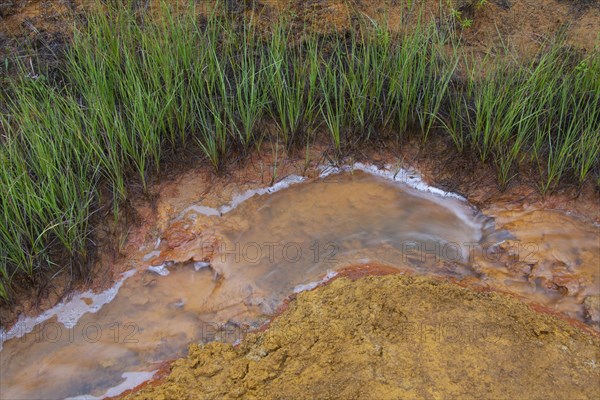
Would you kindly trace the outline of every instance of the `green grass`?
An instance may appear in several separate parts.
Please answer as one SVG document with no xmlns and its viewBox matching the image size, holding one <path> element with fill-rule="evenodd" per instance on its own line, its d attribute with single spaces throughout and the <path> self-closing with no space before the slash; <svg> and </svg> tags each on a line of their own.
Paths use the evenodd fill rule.
<svg viewBox="0 0 600 400">
<path fill-rule="evenodd" d="M 267 75 L 264 83 L 267 90 L 267 96 L 271 101 L 268 108 L 270 116 L 277 126 L 277 134 L 286 146 L 297 144 L 310 135 L 318 114 L 318 94 L 317 80 L 319 72 L 320 61 L 318 38 L 310 35 L 303 43 L 294 43 L 293 34 L 290 26 L 284 18 L 273 28 L 271 36 L 266 43 L 262 53 Z"/>
<path fill-rule="evenodd" d="M 518 165 L 532 166 L 539 171 L 539 189 L 543 195 L 556 186 L 562 178 L 581 185 L 592 171 L 598 168 L 598 159 L 600 144 L 600 58 L 597 50 L 581 60 L 564 49 L 559 41 L 552 44 L 528 65 L 517 65 L 513 62 L 502 61 L 497 63 L 492 70 L 477 78 L 478 70 L 477 64 L 467 68 L 470 76 L 467 83 L 450 95 L 451 102 L 442 119 L 443 131 L 449 133 L 459 151 L 465 151 L 467 145 L 483 162 L 492 162 L 496 168 L 500 187 L 504 189 L 519 172 Z"/>
<path fill-rule="evenodd" d="M 88 275 L 93 235 L 90 217 L 105 205 L 100 195 L 109 191 L 114 219 L 119 217 L 119 206 L 129 198 L 131 181 L 139 182 L 144 191 L 166 158 L 183 150 L 193 150 L 217 170 L 231 154 L 248 153 L 266 141 L 292 149 L 304 149 L 319 135 L 329 139 L 336 157 L 375 140 L 399 139 L 409 130 L 419 132 L 424 146 L 434 134 L 450 137 L 458 152 L 477 157 L 497 170 L 499 187 L 506 188 L 522 169 L 537 171 L 539 189 L 544 195 L 565 181 L 581 185 L 592 177 L 598 185 L 600 141 L 600 57 L 597 49 L 581 58 L 567 52 L 559 42 L 550 44 L 529 64 L 487 60 L 485 71 L 461 51 L 456 38 L 432 24 L 417 25 L 410 33 L 396 34 L 368 19 L 352 32 L 320 35 L 290 24 L 285 18 L 259 33 L 253 21 L 226 17 L 218 10 L 201 23 L 193 10 L 170 10 L 166 5 L 160 19 L 143 18 L 128 8 L 104 6 L 104 11 L 88 14 L 87 23 L 78 25 L 61 70 L 45 77 L 43 71 L 32 71 L 31 63 L 15 61 L 20 68 L 16 75 L 2 79 L 9 84 L 2 92 L 0 179 L 0 299 L 8 300 L 16 277 L 38 282 L 65 267 L 78 277 Z"/>
</svg>

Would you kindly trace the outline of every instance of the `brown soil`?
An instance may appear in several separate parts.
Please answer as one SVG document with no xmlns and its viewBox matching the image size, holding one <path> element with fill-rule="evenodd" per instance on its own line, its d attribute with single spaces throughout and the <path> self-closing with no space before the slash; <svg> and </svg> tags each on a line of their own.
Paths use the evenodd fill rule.
<svg viewBox="0 0 600 400">
<path fill-rule="evenodd" d="M 327 286 L 299 294 L 265 332 L 249 335 L 237 346 L 214 342 L 203 346 L 191 345 L 189 357 L 174 362 L 170 376 L 161 384 L 145 388 L 127 399 L 314 398 L 495 398 L 562 399 L 595 398 L 600 395 L 598 358 L 600 339 L 579 330 L 551 316 L 538 313 L 514 299 L 495 293 L 476 292 L 447 283 L 429 279 L 392 275 L 367 277 L 354 281 L 344 278 L 337 279 Z"/>
<path fill-rule="evenodd" d="M 538 49 L 545 39 L 559 32 L 564 32 L 567 43 L 581 50 L 590 50 L 599 44 L 600 18 L 600 2 L 591 0 L 490 0 L 481 7 L 478 0 L 449 0 L 461 14 L 461 18 L 472 20 L 470 28 L 460 29 L 464 47 L 482 55 L 496 56 L 506 48 L 511 49 L 522 55 L 530 55 Z M 418 18 L 450 21 L 451 26 L 458 24 L 448 17 L 448 1 L 432 0 L 411 1 L 381 0 L 366 1 L 360 0 L 327 0 L 321 1 L 287 0 L 235 1 L 226 2 L 231 13 L 259 13 L 267 25 L 281 13 L 290 12 L 300 24 L 309 24 L 318 30 L 349 29 L 357 19 L 366 17 L 379 22 L 387 20 L 391 30 L 401 30 L 414 25 Z M 0 47 L 7 54 L 19 47 L 13 40 L 27 39 L 33 42 L 38 41 L 44 47 L 52 47 L 58 37 L 61 44 L 64 37 L 69 37 L 72 29 L 72 23 L 94 5 L 94 0 L 51 1 L 47 0 L 11 0 L 0 2 Z M 132 3 L 140 9 L 159 9 L 159 1 L 139 1 Z M 197 9 L 201 12 L 211 9 L 215 1 L 199 0 Z M 181 7 L 189 4 L 189 0 L 167 0 L 171 4 L 179 3 Z"/>
</svg>

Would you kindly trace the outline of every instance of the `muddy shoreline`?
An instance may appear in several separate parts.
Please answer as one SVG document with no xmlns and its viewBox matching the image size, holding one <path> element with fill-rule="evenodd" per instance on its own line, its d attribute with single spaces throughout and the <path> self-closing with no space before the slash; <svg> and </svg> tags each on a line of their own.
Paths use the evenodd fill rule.
<svg viewBox="0 0 600 400">
<path fill-rule="evenodd" d="M 310 155 L 308 168 L 305 159 L 280 153 L 275 160 L 272 152 L 256 153 L 240 169 L 229 169 L 229 174 L 217 175 L 205 168 L 179 173 L 155 186 L 155 201 L 140 198 L 136 204 L 139 224 L 130 229 L 122 251 L 130 256 L 111 265 L 114 276 L 133 267 L 143 272 L 150 265 L 159 265 L 172 262 L 176 263 L 211 261 L 214 255 L 211 249 L 202 249 L 200 259 L 197 243 L 208 243 L 216 226 L 209 216 L 196 215 L 191 226 L 185 212 L 198 206 L 202 212 L 226 208 L 238 194 L 270 186 L 272 182 L 284 182 L 292 176 L 302 174 L 308 179 L 300 185 L 314 186 L 325 168 L 337 168 L 324 160 L 329 148 L 314 146 Z M 525 212 L 525 216 L 543 210 L 541 217 L 535 217 L 537 221 L 550 221 L 554 218 L 566 218 L 590 229 L 597 236 L 597 209 L 592 205 L 598 193 L 587 188 L 576 197 L 560 192 L 543 200 L 535 195 L 535 189 L 522 184 L 515 184 L 506 192 L 501 192 L 492 185 L 487 192 L 479 190 L 473 202 L 479 202 L 482 211 L 501 217 L 497 222 L 512 223 L 512 229 L 527 233 L 530 226 L 536 226 L 533 222 L 518 223 L 510 222 L 513 216 Z M 557 318 L 579 331 L 595 337 L 590 325 L 582 326 L 583 311 L 577 311 L 576 318 L 569 318 L 564 310 L 572 310 L 577 303 L 594 284 L 595 275 L 570 275 L 558 268 L 558 275 L 542 273 L 549 267 L 552 273 L 554 267 L 550 264 L 541 270 L 542 275 L 536 277 L 535 269 L 526 271 L 534 277 L 532 281 L 541 304 L 536 305 L 536 298 L 524 292 L 524 297 L 516 293 L 508 293 L 511 301 L 527 301 L 529 307 L 544 315 L 556 313 L 557 304 L 544 304 L 550 298 L 568 299 Z M 402 154 L 374 152 L 346 159 L 347 166 L 365 160 L 376 160 L 375 171 L 393 171 L 401 166 L 398 160 L 403 159 L 402 168 L 419 168 L 426 182 L 432 182 L 429 174 L 440 177 L 440 169 L 432 154 L 425 156 L 419 148 L 404 145 Z M 429 280 L 443 282 L 449 280 L 478 293 L 509 292 L 512 286 L 511 281 L 521 276 L 517 271 L 529 268 L 510 256 L 509 251 L 501 251 L 509 280 L 502 285 L 502 274 L 486 283 L 474 276 L 456 280 L 448 277 Z M 339 271 L 341 275 L 347 276 L 388 274 L 393 267 L 378 266 L 364 270 Z M 263 197 L 258 197 L 241 205 L 238 214 L 243 215 L 260 207 Z M 479 260 L 479 273 L 490 274 L 496 267 Z M 460 266 L 443 263 L 438 267 L 451 273 Z M 558 246 L 556 256 L 569 262 L 568 253 L 562 253 Z M 133 296 L 130 301 L 136 304 L 145 304 L 146 300 Z M 354 180 L 361 181 L 362 171 L 356 170 Z M 158 377 L 165 374 L 169 367 L 162 365 Z M 573 213 L 577 207 L 586 210 L 585 214 Z M 546 202 L 552 204 L 552 211 L 544 210 Z M 521 193 L 529 189 L 532 194 L 524 197 Z M 237 226 L 236 217 L 232 217 L 232 227 Z M 376 165 L 385 166 L 392 169 L 377 169 Z M 152 273 L 147 272 L 141 276 L 151 278 Z M 411 275 L 411 270 L 401 270 L 406 275 Z M 265 199 L 279 194 L 265 194 Z M 467 199 L 468 193 L 457 191 Z M 596 325 L 595 321 L 589 320 L 587 324 Z M 442 158 L 436 160 L 447 165 Z M 279 314 L 285 307 L 274 313 Z M 496 195 L 488 193 L 495 190 Z"/>
<path fill-rule="evenodd" d="M 387 274 L 385 269 L 368 269 L 350 273 L 312 291 L 303 293 L 289 303 L 283 312 L 265 330 L 249 335 L 237 346 L 215 342 L 203 346 L 191 345 L 189 357 L 173 362 L 170 375 L 129 392 L 124 398 L 140 399 L 159 398 L 218 398 L 222 396 L 273 398 L 283 395 L 298 398 L 309 396 L 331 396 L 349 398 L 383 398 L 406 395 L 424 397 L 434 392 L 443 397 L 465 391 L 462 395 L 496 397 L 517 390 L 522 398 L 544 398 L 546 389 L 559 399 L 594 395 L 598 371 L 592 364 L 586 364 L 589 350 L 575 350 L 583 346 L 597 349 L 599 336 L 586 334 L 551 316 L 541 314 L 518 301 L 500 294 L 475 292 L 446 283 L 427 279 Z M 477 320 L 477 326 L 501 326 L 506 330 L 483 343 L 483 336 L 461 337 L 441 334 L 437 330 L 441 311 L 435 307 L 443 307 L 446 318 L 451 318 L 453 330 L 461 322 Z M 578 376 L 577 382 L 567 387 L 552 381 L 571 369 L 576 368 Z M 409 332 L 398 328 L 420 319 L 437 321 L 427 326 L 429 330 Z M 580 368 L 555 359 L 564 357 L 557 345 L 568 353 L 568 363 L 582 363 Z M 492 307 L 494 312 L 476 318 L 481 308 Z M 525 373 L 532 368 L 543 368 L 544 375 Z M 444 306 L 434 300 L 438 291 L 444 299 Z M 494 359 L 503 358 L 501 368 L 493 367 Z M 501 378 L 508 370 L 512 371 L 510 381 Z M 565 370 L 547 375 L 548 368 Z M 461 360 L 456 366 L 449 361 L 454 357 Z M 480 351 L 481 355 L 470 360 L 472 354 Z M 436 375 L 435 384 L 426 377 Z M 347 340 L 339 339 L 338 335 L 348 335 Z M 545 357 L 535 356 L 539 350 Z M 411 374 L 415 368 L 421 375 Z M 415 297 L 427 299 L 420 303 Z"/>
<path fill-rule="evenodd" d="M 175 359 L 163 363 L 158 371 L 152 379 L 137 386 L 112 399 L 146 398 L 150 396 L 155 396 L 176 380 L 175 375 L 171 376 L 174 370 L 180 367 L 185 361 Z M 394 267 L 376 264 L 364 264 L 344 268 L 334 277 L 311 290 L 317 291 L 339 279 L 346 279 L 353 282 L 370 277 L 382 277 L 394 275 L 410 276 L 410 273 L 402 271 Z M 529 304 L 531 311 L 545 315 L 550 318 L 566 324 L 588 335 L 595 340 L 600 340 L 600 331 L 593 329 L 588 325 L 547 308 L 537 304 Z M 511 301 L 522 301 L 518 297 L 511 293 L 488 288 L 474 287 L 456 280 L 440 278 L 430 278 L 432 282 L 438 282 L 444 285 L 451 284 L 476 292 L 489 293 Z M 253 335 L 261 335 L 268 331 L 275 321 L 288 311 L 290 304 L 297 300 L 298 294 L 293 294 L 287 298 L 274 314 L 268 323 L 263 325 L 260 329 L 247 333 Z M 234 344 L 233 348 L 241 345 Z"/>
<path fill-rule="evenodd" d="M 172 222 L 173 217 L 181 213 L 188 205 L 200 200 L 209 205 L 227 204 L 236 193 L 267 186 L 291 175 L 305 176 L 309 180 L 318 178 L 322 167 L 334 165 L 329 157 L 330 148 L 325 143 L 311 147 L 309 156 L 282 152 L 275 157 L 272 151 L 266 149 L 260 153 L 254 152 L 247 159 L 233 162 L 218 175 L 206 165 L 190 168 L 190 161 L 173 164 L 170 173 L 162 176 L 150 190 L 151 196 L 137 196 L 126 213 L 132 216 L 118 226 L 100 226 L 98 230 L 99 258 L 95 268 L 97 272 L 91 282 L 72 283 L 67 276 L 58 276 L 54 283 L 33 295 L 29 290 L 22 291 L 13 305 L 3 305 L 0 309 L 0 326 L 6 329 L 15 323 L 19 315 L 34 316 L 52 307 L 69 296 L 74 291 L 82 292 L 88 290 L 99 292 L 110 287 L 122 272 L 147 264 L 143 259 L 146 253 L 140 248 L 150 246 L 162 239 L 168 250 L 153 262 L 169 261 L 169 251 L 202 236 L 202 226 L 195 227 L 194 233 L 181 231 L 181 226 Z M 377 166 L 390 165 L 417 170 L 428 184 L 461 195 L 485 214 L 493 214 L 499 211 L 548 210 L 572 216 L 597 229 L 600 223 L 600 193 L 591 182 L 581 189 L 565 187 L 542 198 L 535 186 L 524 178 L 513 182 L 506 191 L 501 191 L 495 183 L 493 167 L 466 161 L 445 151 L 445 144 L 439 140 L 437 145 L 423 149 L 416 143 L 406 143 L 399 147 L 386 146 L 378 149 L 366 150 L 346 158 L 341 163 L 365 162 Z"/>
</svg>

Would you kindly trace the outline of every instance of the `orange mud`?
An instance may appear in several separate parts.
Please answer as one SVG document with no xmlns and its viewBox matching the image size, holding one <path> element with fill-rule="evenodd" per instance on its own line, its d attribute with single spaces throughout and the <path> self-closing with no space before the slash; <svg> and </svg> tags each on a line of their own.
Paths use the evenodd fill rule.
<svg viewBox="0 0 600 400">
<path fill-rule="evenodd" d="M 412 167 L 422 171 L 426 181 L 463 194 L 490 216 L 496 217 L 496 229 L 506 228 L 515 236 L 499 247 L 499 258 L 491 260 L 477 256 L 469 268 L 481 276 L 469 272 L 456 282 L 470 290 L 442 292 L 437 297 L 425 298 L 407 302 L 407 307 L 421 307 L 428 312 L 437 308 L 443 309 L 459 301 L 463 295 L 467 298 L 474 296 L 482 303 L 482 311 L 473 311 L 469 307 L 465 308 L 467 314 L 448 314 L 456 318 L 469 319 L 471 311 L 475 312 L 477 324 L 490 322 L 482 318 L 497 318 L 494 309 L 502 304 L 520 304 L 520 308 L 514 309 L 512 305 L 506 306 L 515 311 L 520 325 L 516 329 L 523 329 L 529 341 L 524 346 L 519 345 L 512 356 L 505 355 L 492 361 L 484 361 L 479 366 L 480 375 L 469 375 L 451 360 L 461 359 L 470 371 L 474 368 L 472 363 L 488 354 L 487 344 L 461 358 L 456 352 L 449 356 L 429 357 L 430 353 L 444 352 L 438 343 L 429 343 L 419 347 L 422 355 L 421 360 L 431 360 L 434 364 L 408 364 L 417 371 L 431 370 L 434 377 L 440 380 L 442 386 L 432 386 L 436 391 L 438 397 L 464 395 L 457 388 L 465 383 L 454 374 L 463 373 L 479 382 L 467 387 L 476 396 L 482 389 L 479 384 L 488 385 L 489 374 L 504 379 L 494 385 L 503 385 L 511 367 L 517 376 L 524 367 L 520 362 L 533 362 L 534 367 L 544 368 L 552 364 L 552 374 L 563 376 L 570 374 L 583 374 L 583 387 L 567 386 L 576 398 L 596 394 L 590 384 L 595 372 L 587 370 L 582 365 L 595 366 L 598 361 L 591 349 L 581 350 L 583 334 L 589 336 L 589 329 L 581 329 L 581 321 L 585 321 L 597 330 L 598 304 L 597 300 L 600 259 L 600 232 L 597 224 L 600 214 L 598 207 L 599 196 L 592 183 L 581 190 L 565 190 L 542 199 L 526 181 L 515 180 L 506 192 L 499 192 L 487 166 L 480 166 L 464 179 L 464 169 L 459 168 L 453 169 L 453 161 L 461 164 L 462 160 L 445 160 L 443 143 L 427 149 L 419 149 L 407 143 L 401 149 L 390 145 L 387 150 L 367 151 L 344 160 L 343 164 L 352 164 L 358 161 L 369 162 L 380 166 L 389 165 L 407 168 Z M 304 195 L 293 187 L 286 193 L 282 192 L 251 200 L 221 218 L 199 214 L 191 219 L 186 217 L 186 210 L 195 205 L 217 208 L 230 202 L 234 196 L 247 190 L 265 187 L 290 175 L 302 175 L 307 177 L 309 182 L 318 178 L 320 172 L 318 167 L 329 164 L 327 154 L 331 150 L 322 144 L 311 147 L 308 155 L 287 154 L 280 149 L 270 148 L 270 144 L 265 144 L 262 153 L 254 153 L 245 161 L 233 163 L 225 168 L 224 172 L 217 175 L 205 165 L 189 166 L 187 172 L 178 173 L 151 187 L 152 198 L 139 198 L 131 204 L 136 213 L 137 224 L 129 226 L 122 245 L 118 246 L 118 254 L 101 252 L 103 258 L 97 269 L 107 271 L 92 283 L 93 287 L 102 288 L 110 286 L 111 277 L 117 277 L 119 272 L 135 268 L 145 270 L 150 265 L 161 264 L 166 261 L 184 262 L 191 261 L 212 261 L 219 243 L 225 239 L 219 233 L 229 230 L 246 232 L 252 226 L 264 226 L 278 233 L 287 232 L 288 226 L 294 227 L 293 219 L 277 214 L 278 218 L 270 222 L 261 217 L 262 205 L 267 204 L 277 210 L 276 204 L 288 204 L 297 212 L 306 213 L 306 202 L 302 201 Z M 164 278 L 157 277 L 149 272 L 132 277 L 120 291 L 125 300 L 107 306 L 109 315 L 116 309 L 130 305 L 131 309 L 150 313 L 145 322 L 155 321 L 151 318 L 167 321 L 183 309 L 168 307 L 178 307 L 178 298 L 185 295 L 172 290 L 168 278 L 181 281 L 181 293 L 185 292 L 192 284 L 186 276 L 196 274 L 211 275 L 211 271 L 205 268 L 199 272 L 186 271 L 174 266 L 171 276 Z M 362 365 L 374 363 L 372 368 L 380 368 L 373 377 L 384 386 L 373 388 L 373 397 L 382 396 L 394 397 L 398 390 L 417 390 L 416 395 L 437 397 L 434 393 L 423 392 L 425 384 L 405 370 L 396 370 L 398 365 L 392 364 L 392 375 L 386 375 L 389 359 L 382 364 L 380 358 L 373 358 L 360 352 L 366 349 L 355 348 L 350 337 L 357 332 L 348 329 L 348 337 L 341 337 L 337 332 L 329 345 L 336 351 L 350 343 L 348 349 L 359 351 L 359 358 L 352 361 Z M 145 329 L 148 336 L 136 350 L 142 354 L 151 354 L 160 347 L 162 353 L 176 355 L 166 346 L 155 347 L 155 343 L 175 338 L 184 345 L 192 341 L 185 338 L 185 332 L 195 332 L 198 328 L 197 323 L 188 321 L 178 328 L 179 336 L 161 336 L 161 330 Z M 286 369 L 286 362 L 293 363 L 293 368 L 301 368 L 300 362 L 324 368 L 317 379 L 321 386 L 332 388 L 347 376 L 340 372 L 339 381 L 332 380 L 330 385 L 322 381 L 329 372 L 339 373 L 334 364 L 346 365 L 341 353 L 337 359 L 332 351 L 328 356 L 332 364 L 323 364 L 322 360 L 292 359 L 281 364 Z M 243 277 L 236 279 L 236 275 L 229 275 L 234 278 L 231 284 L 226 276 L 213 281 L 206 279 L 207 287 L 196 287 L 197 296 L 187 296 L 188 302 L 183 310 L 192 311 L 197 306 L 204 310 L 203 299 L 208 298 L 218 303 L 219 296 L 212 296 L 211 288 L 219 288 L 221 279 L 235 288 Z M 341 276 L 354 279 L 369 275 L 384 275 L 395 270 L 390 266 L 369 264 L 370 266 L 340 271 Z M 541 321 L 546 321 L 551 317 L 551 325 L 560 327 L 559 333 L 549 335 L 541 334 L 540 351 L 550 350 L 549 357 L 542 356 L 543 352 L 535 353 L 530 333 L 547 329 L 538 328 Z M 511 251 L 517 243 L 537 243 L 538 248 L 534 259 L 514 257 Z M 190 398 L 195 398 L 199 391 L 206 388 L 200 380 L 196 389 L 192 389 L 192 380 L 170 389 L 180 392 L 167 392 L 175 396 L 190 392 Z M 220 363 L 220 356 L 236 360 L 235 348 L 229 348 L 224 344 L 210 344 L 209 349 L 219 348 L 214 354 L 216 363 Z M 574 351 L 563 356 L 553 350 L 564 336 L 560 332 L 573 332 L 576 337 L 574 348 L 572 342 L 563 340 L 564 346 Z M 532 377 L 519 376 L 519 385 L 547 386 L 545 380 L 549 375 L 539 375 Z M 352 186 L 332 185 L 340 188 L 353 206 L 361 208 L 363 194 L 358 191 L 359 197 L 352 195 Z M 246 388 L 248 395 L 269 397 L 274 392 L 268 392 L 271 382 L 267 379 L 267 384 Z M 385 210 L 396 201 L 382 190 L 379 197 L 381 204 L 371 204 Z M 366 289 L 362 289 L 363 303 L 370 302 L 374 308 L 390 293 L 370 298 Z M 388 343 L 390 350 L 402 360 L 410 358 L 408 351 L 415 346 L 399 349 Z M 438 275 L 460 271 L 459 267 L 450 263 L 441 263 Z M 195 364 L 198 354 L 193 346 L 190 358 L 174 363 L 175 372 L 179 365 Z M 425 286 L 448 286 L 441 277 L 427 278 Z M 378 338 L 378 334 L 391 335 L 394 344 L 398 338 L 393 336 L 403 333 L 382 333 L 370 327 L 367 335 Z M 507 352 L 507 341 L 504 348 L 493 348 L 489 354 L 492 360 Z M 398 261 L 391 263 L 406 275 L 410 275 L 412 270 Z M 223 314 L 224 322 L 239 311 L 239 307 L 233 306 Z M 167 304 L 158 298 L 166 293 L 169 298 L 166 308 L 154 308 L 153 303 Z M 357 172 L 348 178 L 350 184 L 364 179 L 362 172 Z M 225 384 L 218 387 L 216 398 L 233 389 Z M 74 348 L 57 355 L 67 359 L 79 350 Z M 560 318 L 543 315 L 534 316 L 534 310 L 557 314 Z M 284 304 L 276 314 L 297 303 L 292 295 L 292 300 Z M 342 392 L 351 396 L 369 397 L 364 392 Z M 323 192 L 321 200 L 327 200 L 333 189 L 328 188 Z M 32 307 L 24 313 L 28 315 L 37 315 L 39 308 Z M 393 331 L 392 326 L 398 322 L 392 316 L 386 329 Z M 296 383 L 310 389 L 310 382 L 304 379 Z M 318 220 L 319 213 L 315 210 L 307 221 Z M 110 353 L 97 353 L 98 359 L 111 358 Z M 331 392 L 315 393 L 311 395 L 322 397 L 332 396 Z M 15 317 L 18 309 L 14 308 L 4 315 Z M 521 353 L 531 354 L 522 361 L 515 355 Z M 370 280 L 377 278 L 370 277 L 357 280 L 357 285 Z M 347 315 L 353 315 L 355 305 L 349 305 Z M 315 307 L 320 307 L 320 300 L 310 297 L 310 301 L 315 301 Z M 409 386 L 395 387 L 399 382 L 409 382 Z M 179 382 L 188 378 L 167 378 L 167 383 L 175 379 Z M 52 298 L 41 305 L 50 308 Z M 499 295 L 494 292 L 507 292 L 513 296 Z M 414 318 L 425 318 L 425 314 L 414 314 Z M 502 371 L 488 368 L 508 366 Z M 347 390 L 358 390 L 358 386 L 351 385 Z M 307 189 L 314 187 L 318 182 L 307 184 Z M 281 324 L 289 322 L 286 318 L 277 320 Z M 136 282 L 142 280 L 143 288 L 139 289 Z M 495 390 L 507 389 L 502 386 L 493 386 Z M 268 199 L 280 199 L 275 203 L 268 203 Z M 342 304 L 351 302 L 349 298 L 343 298 Z M 502 320 L 513 329 L 509 319 Z M 290 357 L 296 357 L 295 349 L 290 352 Z M 355 289 L 345 288 L 348 293 L 354 293 Z M 435 312 L 436 318 L 447 314 Z M 355 323 L 342 320 L 341 325 Z M 582 354 L 586 354 L 590 359 L 582 360 Z M 394 298 L 401 304 L 405 299 Z M 280 376 L 289 378 L 286 371 Z M 367 191 L 373 186 L 362 186 Z M 265 371 L 266 376 L 272 376 L 271 372 Z M 446 299 L 445 295 L 458 297 Z M 346 282 L 346 278 L 334 279 Z M 540 397 L 545 393 L 545 389 L 540 392 Z M 309 322 L 314 326 L 320 322 Z M 329 314 L 322 321 L 328 321 Z M 314 292 L 322 293 L 323 288 Z M 349 371 L 357 372 L 349 366 Z M 368 379 L 360 374 L 360 379 Z M 422 278 L 415 277 L 418 283 Z M 385 323 L 380 320 L 377 326 Z M 209 247 L 200 249 L 199 245 Z M 532 399 L 537 397 L 531 392 Z M 393 279 L 411 279 L 398 277 Z M 525 306 L 525 302 L 534 306 Z M 295 324 L 288 329 L 295 329 Z M 315 197 L 314 202 L 321 201 Z M 404 394 L 410 396 L 412 391 Z M 166 371 L 163 365 L 161 372 Z M 288 345 L 281 342 L 282 347 Z M 200 374 L 189 372 L 195 376 Z M 237 300 L 232 297 L 230 302 Z M 388 281 L 382 281 L 386 286 Z"/>
<path fill-rule="evenodd" d="M 216 342 L 203 345 L 191 344 L 189 356 L 173 362 L 171 374 L 161 383 L 143 387 L 140 391 L 124 398 L 130 399 L 313 398 L 376 399 L 399 398 L 494 398 L 563 399 L 594 398 L 600 395 L 598 357 L 600 339 L 551 316 L 539 313 L 515 299 L 496 293 L 479 292 L 426 278 L 389 275 L 365 277 L 354 281 L 345 278 L 336 279 L 327 285 L 298 295 L 266 331 L 248 335 L 238 346 Z"/>
<path fill-rule="evenodd" d="M 67 296 L 71 290 L 103 290 L 111 286 L 120 273 L 133 268 L 146 268 L 149 263 L 154 265 L 165 262 L 209 261 L 218 243 L 210 217 L 200 216 L 192 225 L 185 227 L 179 217 L 190 204 L 201 203 L 206 206 L 216 207 L 228 203 L 236 193 L 267 186 L 290 175 L 306 176 L 310 180 L 319 177 L 318 166 L 330 164 L 329 149 L 325 144 L 315 144 L 308 154 L 295 155 L 265 144 L 261 153 L 254 152 L 245 160 L 226 166 L 223 173 L 216 174 L 206 165 L 187 165 L 182 171 L 166 177 L 150 189 L 154 199 L 139 197 L 133 201 L 131 209 L 136 215 L 127 226 L 121 228 L 120 237 L 99 239 L 105 246 L 99 250 L 100 259 L 96 266 L 97 273 L 92 282 L 73 286 L 67 277 L 59 279 L 32 298 L 30 292 L 23 293 L 16 305 L 0 307 L 0 326 L 8 327 L 15 322 L 18 315 L 34 316 L 51 307 Z M 495 184 L 495 173 L 490 166 L 477 164 L 465 168 L 462 159 L 449 156 L 444 143 L 433 144 L 424 150 L 405 142 L 402 147 L 392 146 L 377 150 L 367 150 L 343 160 L 347 165 L 359 161 L 381 166 L 388 164 L 417 169 L 428 183 L 462 195 L 487 215 L 496 218 L 496 229 L 522 230 L 528 240 L 542 242 L 534 233 L 527 233 L 527 229 L 548 221 L 550 215 L 559 227 L 565 217 L 584 235 L 588 234 L 591 241 L 597 236 L 600 219 L 600 195 L 591 182 L 581 190 L 567 188 L 543 198 L 532 183 L 517 179 L 502 193 Z M 552 264 L 544 263 L 544 267 L 525 272 L 533 278 L 542 278 L 544 285 L 562 295 L 569 286 L 590 322 L 597 322 L 600 307 L 594 297 L 586 297 L 586 286 L 598 286 L 597 277 L 600 268 L 599 253 L 586 253 L 587 271 L 583 277 L 570 275 L 564 266 L 579 259 L 566 257 L 558 262 L 563 268 L 553 269 Z M 504 254 L 502 260 L 518 277 L 523 275 L 523 264 Z M 142 259 L 160 241 L 159 254 L 148 262 Z M 108 227 L 102 225 L 97 231 L 107 236 Z M 199 251 L 197 243 L 206 246 Z M 105 243 L 119 241 L 118 245 Z"/>
</svg>

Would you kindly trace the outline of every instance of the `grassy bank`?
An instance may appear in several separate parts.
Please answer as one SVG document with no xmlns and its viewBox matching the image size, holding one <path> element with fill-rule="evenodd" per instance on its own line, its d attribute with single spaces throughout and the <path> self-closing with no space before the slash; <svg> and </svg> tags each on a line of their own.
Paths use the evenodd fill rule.
<svg viewBox="0 0 600 400">
<path fill-rule="evenodd" d="M 520 171 L 535 172 L 541 193 L 548 193 L 564 180 L 581 185 L 589 178 L 600 184 L 598 172 L 600 145 L 600 53 L 577 56 L 554 43 L 526 66 L 503 56 L 500 61 L 486 60 L 485 68 L 461 52 L 459 38 L 443 25 L 423 24 L 404 34 L 393 34 L 368 20 L 348 33 L 317 34 L 280 21 L 259 32 L 252 21 L 220 16 L 218 12 L 206 18 L 197 18 L 196 12 L 171 13 L 166 9 L 156 21 L 122 7 L 104 6 L 103 12 L 94 12 L 76 30 L 61 70 L 49 76 L 27 61 L 20 61 L 18 76 L 4 79 L 9 85 L 3 92 L 0 186 L 0 299 L 9 299 L 14 278 L 45 279 L 60 268 L 68 268 L 75 276 L 87 276 L 92 246 L 90 216 L 100 208 L 100 187 L 111 193 L 114 216 L 128 195 L 128 183 L 134 174 L 144 190 L 165 159 L 181 149 L 196 148 L 204 160 L 218 170 L 229 155 L 247 153 L 274 139 L 291 149 L 312 144 L 318 135 L 330 139 L 333 154 L 340 158 L 352 149 L 375 141 L 400 139 L 409 131 L 418 131 L 425 146 L 433 134 L 450 136 L 457 151 L 495 166 L 500 187 L 505 187 Z"/>
</svg>

